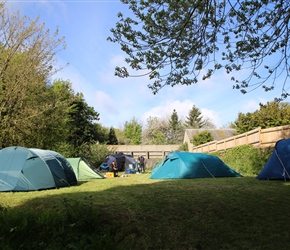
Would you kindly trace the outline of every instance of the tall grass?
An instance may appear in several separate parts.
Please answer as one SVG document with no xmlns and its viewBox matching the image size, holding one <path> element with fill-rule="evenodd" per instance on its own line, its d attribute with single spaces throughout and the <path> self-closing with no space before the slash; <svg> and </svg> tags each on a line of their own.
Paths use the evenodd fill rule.
<svg viewBox="0 0 290 250">
<path fill-rule="evenodd" d="M 259 181 L 253 177 L 202 179 L 182 179 L 162 181 L 149 179 L 149 174 L 137 174 L 125 178 L 99 179 L 80 183 L 74 187 L 32 192 L 0 193 L 0 249 L 176 249 L 288 249 L 290 240 L 290 226 L 288 222 L 288 215 L 290 211 L 289 183 L 280 181 Z"/>
</svg>

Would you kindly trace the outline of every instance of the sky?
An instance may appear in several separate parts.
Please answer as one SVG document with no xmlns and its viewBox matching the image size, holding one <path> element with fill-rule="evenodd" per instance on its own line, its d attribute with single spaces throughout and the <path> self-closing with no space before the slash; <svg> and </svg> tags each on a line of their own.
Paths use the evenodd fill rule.
<svg viewBox="0 0 290 250">
<path fill-rule="evenodd" d="M 39 16 L 41 23 L 45 23 L 46 27 L 53 31 L 58 27 L 59 35 L 64 37 L 67 45 L 66 49 L 57 53 L 57 58 L 60 65 L 70 64 L 53 77 L 70 81 L 75 92 L 82 92 L 86 102 L 100 114 L 98 122 L 107 127 L 123 128 L 126 121 L 131 121 L 134 117 L 145 127 L 149 116 L 169 119 L 174 109 L 175 109 L 180 119 L 185 119 L 193 105 L 200 109 L 204 118 L 208 118 L 219 128 L 235 121 L 240 113 L 253 112 L 259 108 L 259 103 L 265 103 L 272 100 L 276 97 L 280 97 L 281 88 L 277 87 L 274 91 L 266 92 L 261 88 L 247 94 L 243 94 L 238 90 L 232 88 L 233 84 L 230 80 L 230 76 L 221 71 L 208 80 L 189 86 L 164 87 L 155 96 L 147 86 L 151 82 L 146 78 L 119 78 L 114 75 L 115 66 L 124 66 L 125 55 L 118 44 L 107 41 L 107 37 L 111 36 L 110 29 L 116 26 L 118 12 L 129 13 L 128 4 L 123 4 L 118 0 L 53 0 L 47 1 L 37 0 L 33 1 L 25 0 L 6 0 L 6 5 L 14 10 L 19 10 L 21 14 L 34 19 Z"/>
</svg>

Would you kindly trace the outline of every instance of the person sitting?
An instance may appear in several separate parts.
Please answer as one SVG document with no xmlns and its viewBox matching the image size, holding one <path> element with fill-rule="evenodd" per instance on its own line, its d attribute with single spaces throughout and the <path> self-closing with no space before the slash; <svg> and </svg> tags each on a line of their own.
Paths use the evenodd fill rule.
<svg viewBox="0 0 290 250">
<path fill-rule="evenodd" d="M 113 161 L 110 166 L 111 170 L 114 174 L 114 177 L 118 177 L 118 169 L 117 165 L 115 161 Z"/>
</svg>

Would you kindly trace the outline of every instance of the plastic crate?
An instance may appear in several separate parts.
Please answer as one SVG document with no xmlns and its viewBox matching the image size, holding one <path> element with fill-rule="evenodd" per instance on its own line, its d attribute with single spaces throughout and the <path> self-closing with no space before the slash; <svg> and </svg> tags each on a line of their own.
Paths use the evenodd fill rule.
<svg viewBox="0 0 290 250">
<path fill-rule="evenodd" d="M 106 178 L 114 178 L 114 173 L 112 172 L 107 172 L 106 174 Z"/>
</svg>

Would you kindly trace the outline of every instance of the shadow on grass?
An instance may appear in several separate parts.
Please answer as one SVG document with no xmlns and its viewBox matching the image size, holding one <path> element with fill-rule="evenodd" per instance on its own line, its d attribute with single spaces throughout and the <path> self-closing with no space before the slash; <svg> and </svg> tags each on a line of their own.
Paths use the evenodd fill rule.
<svg viewBox="0 0 290 250">
<path fill-rule="evenodd" d="M 5 207 L 0 207 L 0 221 L 1 225 L 0 234 L 1 249 L 285 249 L 290 238 L 290 226 L 287 222 L 290 209 L 289 183 L 269 181 L 259 181 L 251 177 L 238 178 L 191 179 L 160 181 L 150 181 L 140 184 L 128 180 L 128 185 L 118 185 L 122 178 L 118 178 L 111 188 L 100 191 L 75 191 L 59 194 L 57 189 L 55 193 L 49 195 L 32 199 L 13 208 Z M 89 183 L 80 183 L 82 187 Z"/>
<path fill-rule="evenodd" d="M 82 181 L 78 180 L 78 186 L 82 185 L 88 182 L 89 181 L 80 180 Z"/>
</svg>

